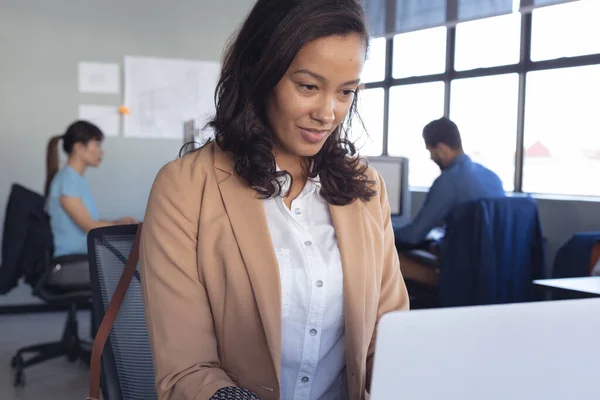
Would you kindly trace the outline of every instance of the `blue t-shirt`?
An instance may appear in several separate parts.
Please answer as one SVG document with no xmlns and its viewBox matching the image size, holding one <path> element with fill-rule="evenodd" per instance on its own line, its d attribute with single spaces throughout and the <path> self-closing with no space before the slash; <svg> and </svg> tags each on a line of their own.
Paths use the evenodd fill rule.
<svg viewBox="0 0 600 400">
<path fill-rule="evenodd" d="M 66 212 L 60 203 L 60 197 L 63 196 L 80 198 L 93 219 L 98 220 L 98 212 L 86 178 L 80 175 L 73 169 L 67 165 L 56 174 L 51 183 L 48 199 L 48 212 L 50 216 L 50 223 L 52 232 L 54 237 L 55 257 L 72 254 L 87 254 L 87 234 L 79 227 L 75 223 Z"/>
</svg>

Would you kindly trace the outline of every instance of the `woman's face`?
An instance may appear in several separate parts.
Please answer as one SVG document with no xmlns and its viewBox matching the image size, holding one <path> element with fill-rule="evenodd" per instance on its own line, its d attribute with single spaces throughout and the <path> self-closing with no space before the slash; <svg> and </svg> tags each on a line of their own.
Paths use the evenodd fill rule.
<svg viewBox="0 0 600 400">
<path fill-rule="evenodd" d="M 360 35 L 352 34 L 345 36 L 333 36 L 321 38 L 308 43 L 300 49 L 286 73 L 276 86 L 267 102 L 267 118 L 275 136 L 275 144 L 276 158 L 288 156 L 301 157 L 313 156 L 319 152 L 328 137 L 345 119 L 353 102 L 357 89 L 366 54 L 366 45 Z"/>
<path fill-rule="evenodd" d="M 101 163 L 103 155 L 103 150 L 101 146 L 101 142 L 97 140 L 91 140 L 86 144 L 80 143 L 76 143 L 74 149 L 78 157 L 82 159 L 87 166 L 97 167 Z"/>
</svg>

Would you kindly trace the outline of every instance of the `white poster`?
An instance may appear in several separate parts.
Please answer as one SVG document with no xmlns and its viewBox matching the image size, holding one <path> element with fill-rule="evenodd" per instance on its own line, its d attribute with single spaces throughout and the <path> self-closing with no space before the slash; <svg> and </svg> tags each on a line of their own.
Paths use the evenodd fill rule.
<svg viewBox="0 0 600 400">
<path fill-rule="evenodd" d="M 83 93 L 117 94 L 120 92 L 119 64 L 110 63 L 100 63 L 80 62 L 78 66 L 78 83 L 79 91 Z"/>
<path fill-rule="evenodd" d="M 159 138 L 169 138 L 183 140 L 183 128 L 185 121 L 194 120 L 199 128 L 203 128 L 208 120 L 215 114 L 214 93 L 220 70 L 220 65 L 216 62 L 209 62 L 141 57 L 125 57 L 125 79 L 124 100 L 129 112 L 124 121 L 124 135 L 130 137 Z"/>
<path fill-rule="evenodd" d="M 118 136 L 120 129 L 120 115 L 116 106 L 89 105 L 83 104 L 79 106 L 78 112 L 79 119 L 88 121 L 88 122 L 92 123 L 102 130 L 105 136 Z"/>
</svg>

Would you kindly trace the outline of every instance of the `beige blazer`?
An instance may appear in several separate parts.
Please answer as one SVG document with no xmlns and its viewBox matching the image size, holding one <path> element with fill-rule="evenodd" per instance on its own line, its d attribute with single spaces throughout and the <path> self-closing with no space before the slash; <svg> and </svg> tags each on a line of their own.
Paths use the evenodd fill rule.
<svg viewBox="0 0 600 400">
<path fill-rule="evenodd" d="M 156 382 L 159 399 L 208 399 L 221 387 L 237 385 L 252 391 L 265 400 L 279 399 L 281 343 L 281 302 L 278 266 L 261 200 L 234 173 L 232 159 L 212 142 L 200 150 L 168 164 L 159 172 L 152 188 L 145 216 L 140 255 L 146 321 L 155 364 Z M 408 296 L 401 276 L 390 218 L 390 210 L 382 178 L 371 168 L 368 173 L 376 182 L 378 195 L 367 202 L 358 200 L 347 206 L 330 206 L 343 263 L 347 369 L 350 399 L 367 399 L 372 367 L 377 320 L 387 311 L 408 309 Z"/>
</svg>

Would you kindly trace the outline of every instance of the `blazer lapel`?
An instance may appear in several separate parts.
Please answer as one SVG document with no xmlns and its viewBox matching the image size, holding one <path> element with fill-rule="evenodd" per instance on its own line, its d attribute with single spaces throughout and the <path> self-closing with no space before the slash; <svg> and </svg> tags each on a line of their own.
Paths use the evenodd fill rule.
<svg viewBox="0 0 600 400">
<path fill-rule="evenodd" d="M 280 376 L 281 344 L 281 293 L 278 263 L 274 250 L 263 205 L 255 191 L 245 185 L 233 171 L 232 161 L 215 143 L 215 166 L 219 183 L 219 188 L 233 231 L 250 279 L 270 352 L 279 382 Z"/>
<path fill-rule="evenodd" d="M 363 349 L 363 342 L 365 318 L 366 272 L 365 273 L 367 262 L 366 258 L 363 213 L 363 205 L 359 199 L 349 205 L 343 206 L 329 206 L 336 233 L 343 266 L 345 325 L 346 345 L 348 349 Z M 348 375 L 351 382 L 357 379 L 354 375 L 361 372 L 354 369 L 360 367 L 363 358 L 362 354 L 347 353 Z"/>
</svg>

